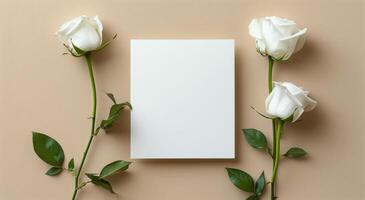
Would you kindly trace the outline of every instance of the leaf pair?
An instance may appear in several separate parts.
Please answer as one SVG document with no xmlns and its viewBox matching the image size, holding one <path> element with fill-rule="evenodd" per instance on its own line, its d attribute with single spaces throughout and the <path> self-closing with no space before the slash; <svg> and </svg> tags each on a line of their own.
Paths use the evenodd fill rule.
<svg viewBox="0 0 365 200">
<path fill-rule="evenodd" d="M 226 168 L 229 177 L 231 182 L 238 188 L 246 192 L 252 193 L 253 194 L 246 199 L 249 200 L 258 200 L 259 198 L 263 193 L 266 184 L 264 172 L 263 171 L 255 183 L 254 179 L 249 175 L 249 174 L 241 170 L 233 168 Z"/>
<path fill-rule="evenodd" d="M 249 145 L 257 149 L 260 149 L 265 150 L 271 154 L 270 149 L 268 146 L 267 140 L 265 135 L 260 131 L 256 129 L 242 129 L 242 130 L 244 133 L 246 141 L 250 144 Z M 304 156 L 308 154 L 307 153 L 306 151 L 302 149 L 297 147 L 292 147 L 294 148 L 291 148 L 283 155 L 289 158 L 299 158 Z"/>
<path fill-rule="evenodd" d="M 63 169 L 62 166 L 63 165 L 65 156 L 64 157 L 64 152 L 60 144 L 54 139 L 50 137 L 45 134 L 36 132 L 33 132 L 32 136 L 33 142 L 33 147 L 35 152 L 39 157 L 41 159 L 48 164 L 52 166 L 46 173 L 48 175 L 53 176 L 57 175 L 61 173 Z"/>
<path fill-rule="evenodd" d="M 109 98 L 113 101 L 114 105 L 111 106 L 108 118 L 103 120 L 102 120 L 100 125 L 96 130 L 95 135 L 97 135 L 99 133 L 100 129 L 104 129 L 104 130 L 109 128 L 112 127 L 113 123 L 117 120 L 119 116 L 121 111 L 125 108 L 133 109 L 130 103 L 128 102 L 126 102 L 118 104 L 115 99 L 113 94 L 111 93 L 106 93 Z"/>
<path fill-rule="evenodd" d="M 86 174 L 92 183 L 96 185 L 104 188 L 112 193 L 114 193 L 113 188 L 112 190 L 112 185 L 106 180 L 104 179 L 119 172 L 126 171 L 131 163 L 132 162 L 129 162 L 121 160 L 117 160 L 105 166 L 101 171 L 99 175 L 94 174 L 90 173 L 86 173 Z"/>
</svg>

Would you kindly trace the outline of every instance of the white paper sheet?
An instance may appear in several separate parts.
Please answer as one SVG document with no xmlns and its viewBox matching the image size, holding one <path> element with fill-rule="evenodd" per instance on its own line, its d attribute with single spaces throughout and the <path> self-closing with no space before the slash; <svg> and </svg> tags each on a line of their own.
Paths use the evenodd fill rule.
<svg viewBox="0 0 365 200">
<path fill-rule="evenodd" d="M 155 40 L 137 39 L 131 41 L 131 101 L 133 108 L 131 115 L 131 158 L 135 159 L 196 158 L 235 158 L 235 129 L 234 124 L 235 120 L 234 105 L 234 40 L 207 40 Z"/>
</svg>

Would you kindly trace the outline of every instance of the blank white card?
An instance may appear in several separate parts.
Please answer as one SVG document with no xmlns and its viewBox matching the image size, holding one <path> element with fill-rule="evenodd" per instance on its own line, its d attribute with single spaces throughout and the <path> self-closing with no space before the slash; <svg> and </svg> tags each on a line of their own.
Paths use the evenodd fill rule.
<svg viewBox="0 0 365 200">
<path fill-rule="evenodd" d="M 131 101 L 133 108 L 131 115 L 131 158 L 136 159 L 195 158 L 234 158 L 235 154 L 234 101 L 234 40 L 219 39 L 207 40 L 155 40 L 137 39 L 131 41 Z"/>
</svg>

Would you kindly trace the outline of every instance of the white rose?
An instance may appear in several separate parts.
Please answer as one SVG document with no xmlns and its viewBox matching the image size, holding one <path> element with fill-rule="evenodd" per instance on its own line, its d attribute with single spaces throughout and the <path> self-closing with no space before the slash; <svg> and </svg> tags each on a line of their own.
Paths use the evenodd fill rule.
<svg viewBox="0 0 365 200">
<path fill-rule="evenodd" d="M 59 38 L 68 48 L 74 52 L 73 44 L 77 47 L 86 52 L 98 49 L 102 43 L 102 35 L 103 27 L 101 22 L 97 16 L 92 18 L 85 16 L 80 16 L 69 21 L 63 24 L 60 28 L 56 33 Z"/>
<path fill-rule="evenodd" d="M 307 31 L 307 28 L 302 29 L 298 28 L 295 22 L 290 20 L 274 16 L 270 17 L 266 17 L 258 19 L 253 19 L 249 25 L 249 34 L 256 39 L 256 48 L 259 53 L 264 56 L 270 56 L 276 60 L 285 60 L 289 59 L 291 55 L 302 49 L 305 42 L 305 35 Z"/>
<path fill-rule="evenodd" d="M 265 103 L 266 105 L 266 112 L 273 117 L 277 117 L 283 120 L 286 120 L 293 116 L 292 122 L 296 121 L 303 113 L 311 110 L 315 108 L 317 102 L 308 96 L 309 92 L 302 89 L 291 83 L 287 82 L 274 82 L 275 85 L 272 91 L 266 99 Z"/>
</svg>

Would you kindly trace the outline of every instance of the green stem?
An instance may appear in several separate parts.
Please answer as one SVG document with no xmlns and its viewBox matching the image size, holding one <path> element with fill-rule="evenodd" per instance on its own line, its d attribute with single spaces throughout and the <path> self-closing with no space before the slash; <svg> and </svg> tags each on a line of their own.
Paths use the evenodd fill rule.
<svg viewBox="0 0 365 200">
<path fill-rule="evenodd" d="M 270 94 L 273 88 L 273 80 L 272 82 L 273 76 L 273 72 L 274 60 L 269 56 L 268 58 L 269 62 L 268 79 L 268 86 L 269 92 Z M 273 139 L 272 155 L 273 161 L 275 160 L 276 150 L 276 143 L 275 145 L 276 137 L 276 121 L 274 118 L 272 121 Z M 272 200 L 275 199 L 275 192 L 276 184 L 275 182 L 271 182 L 271 198 Z M 273 164 L 272 168 L 274 169 L 274 161 Z"/>
<path fill-rule="evenodd" d="M 90 148 L 92 142 L 95 135 L 94 136 L 95 128 L 95 124 L 96 112 L 97 102 L 96 87 L 92 64 L 91 60 L 91 56 L 88 52 L 86 55 L 85 53 L 85 59 L 87 63 L 89 72 L 89 74 L 91 81 L 93 96 L 93 110 L 91 120 L 92 118 L 92 123 L 91 128 L 90 137 L 85 150 L 83 156 L 80 166 L 77 172 L 77 174 L 75 178 L 75 185 L 72 200 L 75 200 L 79 189 L 79 180 L 80 174 L 84 165 L 86 158 Z"/>
<path fill-rule="evenodd" d="M 274 161 L 276 158 L 276 138 L 277 140 L 276 133 L 276 121 L 274 118 L 272 121 L 273 137 L 273 145 L 272 149 L 273 148 L 272 153 L 273 157 L 272 155 L 273 162 L 272 167 L 273 171 L 275 167 L 275 163 Z M 271 181 L 271 199 L 274 200 L 275 200 L 276 187 L 276 183 L 275 181 Z"/>
<path fill-rule="evenodd" d="M 271 93 L 273 88 L 273 80 L 272 82 L 273 76 L 273 71 L 274 61 L 269 55 L 268 60 L 269 58 L 269 64 L 268 79 L 268 83 L 269 93 Z M 276 133 L 275 135 L 276 125 L 276 121 L 274 118 L 272 121 L 273 137 L 273 141 L 275 141 Z M 275 159 L 275 142 L 273 142 L 273 152 L 272 152 L 274 156 L 273 159 Z"/>
<path fill-rule="evenodd" d="M 80 186 L 76 189 L 78 190 L 82 189 L 84 187 L 88 184 L 92 182 L 92 181 L 89 180 L 89 181 L 84 182 L 78 185 Z"/>
<path fill-rule="evenodd" d="M 274 61 L 270 56 L 268 57 L 269 61 L 269 67 L 268 80 L 268 84 L 269 92 L 270 94 L 273 88 L 273 83 L 272 79 L 273 75 L 273 69 Z"/>
<path fill-rule="evenodd" d="M 274 162 L 274 166 L 271 180 L 271 184 L 273 184 L 275 188 L 275 183 L 276 181 L 279 164 L 280 158 L 280 147 L 281 135 L 283 127 L 285 122 L 279 119 L 277 124 L 276 137 L 274 142 L 275 144 L 275 151 Z M 271 199 L 274 200 L 275 200 L 275 191 L 273 192 L 272 190 L 272 194 Z"/>
</svg>

